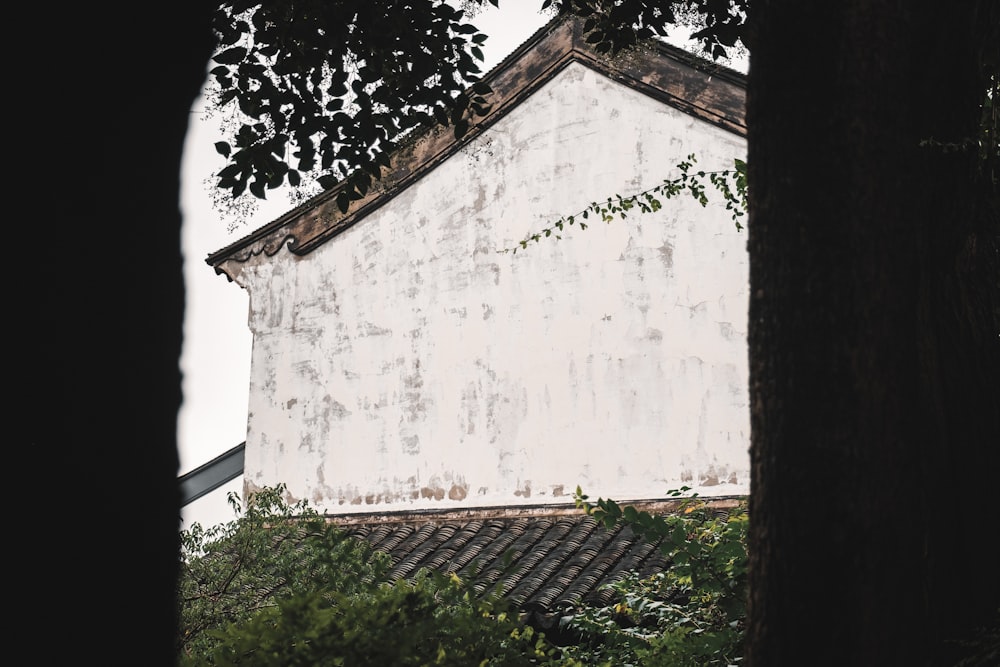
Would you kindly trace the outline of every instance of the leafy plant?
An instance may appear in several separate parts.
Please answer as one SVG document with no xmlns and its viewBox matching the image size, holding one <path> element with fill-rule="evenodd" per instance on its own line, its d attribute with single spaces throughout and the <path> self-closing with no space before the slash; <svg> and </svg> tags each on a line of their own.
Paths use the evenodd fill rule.
<svg viewBox="0 0 1000 667">
<path fill-rule="evenodd" d="M 676 514 L 654 515 L 630 506 L 621 507 L 612 499 L 599 499 L 595 504 L 577 487 L 575 499 L 578 506 L 609 528 L 620 522 L 657 544 L 671 566 L 661 573 L 642 580 L 633 573 L 612 586 L 617 594 L 615 603 L 601 607 L 580 606 L 566 611 L 561 623 L 580 637 L 577 645 L 568 649 L 569 655 L 593 664 L 697 666 L 734 664 L 740 660 L 745 622 L 747 589 L 747 563 L 746 540 L 748 517 L 745 502 L 730 510 L 714 510 L 695 495 L 684 498 Z M 672 497 L 681 498 L 687 487 L 668 492 Z"/>
<path fill-rule="evenodd" d="M 285 487 L 281 485 L 254 493 L 243 507 L 235 493 L 228 498 L 240 518 L 207 530 L 196 524 L 183 533 L 179 600 L 181 625 L 177 646 L 179 665 L 565 665 L 726 665 L 738 662 L 742 644 L 746 589 L 746 507 L 717 511 L 695 496 L 681 498 L 686 487 L 669 494 L 682 500 L 676 513 L 660 516 L 602 499 L 593 503 L 577 488 L 576 504 L 607 527 L 622 521 L 636 533 L 658 545 L 671 567 L 650 579 L 631 574 L 612 586 L 617 594 L 613 604 L 599 607 L 580 605 L 566 610 L 561 624 L 577 641 L 557 648 L 544 635 L 521 621 L 515 609 L 495 591 L 478 593 L 458 577 L 424 570 L 411 580 L 388 581 L 388 556 L 343 533 L 302 501 L 290 506 L 284 499 Z"/>
<path fill-rule="evenodd" d="M 502 666 L 573 664 L 561 661 L 556 650 L 531 628 L 520 623 L 500 599 L 476 597 L 459 579 L 424 570 L 414 579 L 381 584 L 354 594 L 310 595 L 294 597 L 242 624 L 233 624 L 220 633 L 220 643 L 213 655 L 213 663 L 284 667 L 288 665 L 333 665 L 412 666 L 435 665 L 465 667 L 469 665 Z"/>
<path fill-rule="evenodd" d="M 389 155 L 417 130 L 437 126 L 452 127 L 457 139 L 465 135 L 476 120 L 489 114 L 491 87 L 481 79 L 482 47 L 488 37 L 467 21 L 481 5 L 500 6 L 499 0 L 467 0 L 459 5 L 438 0 L 420 0 L 404 4 L 366 0 L 222 0 L 213 14 L 212 27 L 219 44 L 210 69 L 212 106 L 226 118 L 227 140 L 216 143 L 216 149 L 228 162 L 217 174 L 216 187 L 236 199 L 247 193 L 263 200 L 268 190 L 315 181 L 323 190 L 341 184 L 336 203 L 345 212 L 352 201 L 361 198 L 389 165 Z M 540 11 L 571 13 L 583 19 L 586 39 L 600 53 L 614 55 L 654 36 L 665 36 L 672 26 L 684 25 L 695 29 L 691 36 L 714 58 L 724 58 L 740 42 L 747 15 L 747 1 L 660 3 L 540 0 Z"/>
<path fill-rule="evenodd" d="M 182 558 L 179 588 L 180 630 L 177 645 L 179 665 L 453 665 L 576 665 L 519 617 L 494 590 L 479 594 L 457 577 L 424 570 L 410 580 L 388 581 L 388 556 L 345 534 L 302 501 L 290 506 L 284 499 L 284 485 L 255 492 L 243 508 L 235 493 L 229 499 L 240 518 L 207 530 L 196 524 L 182 534 Z"/>
<path fill-rule="evenodd" d="M 218 644 L 215 632 L 230 624 L 248 621 L 263 610 L 275 610 L 281 601 L 298 596 L 341 594 L 349 594 L 370 587 L 383 578 L 388 566 L 387 556 L 374 552 L 363 542 L 346 538 L 336 527 L 328 523 L 304 501 L 289 506 L 284 500 L 285 486 L 280 485 L 254 493 L 243 508 L 237 494 L 230 494 L 229 502 L 239 516 L 237 520 L 205 529 L 198 523 L 181 533 L 181 558 L 178 596 L 180 627 L 177 648 L 181 657 L 204 656 Z"/>
<path fill-rule="evenodd" d="M 742 220 L 747 210 L 747 168 L 745 160 L 735 159 L 733 169 L 713 171 L 692 171 L 697 158 L 691 154 L 677 166 L 682 175 L 672 179 L 666 179 L 655 187 L 627 196 L 616 194 L 601 202 L 593 202 L 581 211 L 560 218 L 550 225 L 528 235 L 515 246 L 503 249 L 498 252 L 515 254 L 519 249 L 524 250 L 532 243 L 536 243 L 546 238 L 561 239 L 564 231 L 575 224 L 582 230 L 586 229 L 593 218 L 610 224 L 616 217 L 625 220 L 630 212 L 651 213 L 662 209 L 662 199 L 671 199 L 685 193 L 689 194 L 704 207 L 709 203 L 709 185 L 720 194 L 738 232 L 744 228 Z"/>
<path fill-rule="evenodd" d="M 488 113 L 490 87 L 480 79 L 481 48 L 487 37 L 466 20 L 465 13 L 446 2 L 426 0 L 406 4 L 352 0 L 221 0 L 211 23 L 219 44 L 211 70 L 213 106 L 228 119 L 230 139 L 216 143 L 216 151 L 228 161 L 218 173 L 216 186 L 236 199 L 246 193 L 263 200 L 268 190 L 315 180 L 323 190 L 344 182 L 336 198 L 341 211 L 346 211 L 351 201 L 361 198 L 389 165 L 389 156 L 415 129 L 452 125 L 456 137 L 462 137 L 475 119 Z"/>
</svg>

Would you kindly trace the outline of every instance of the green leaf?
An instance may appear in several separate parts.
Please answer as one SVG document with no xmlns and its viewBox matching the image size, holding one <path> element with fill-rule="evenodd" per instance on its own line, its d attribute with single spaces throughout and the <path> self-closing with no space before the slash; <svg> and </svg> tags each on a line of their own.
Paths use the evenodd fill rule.
<svg viewBox="0 0 1000 667">
<path fill-rule="evenodd" d="M 336 197 L 336 202 L 339 209 L 341 213 L 346 214 L 348 210 L 350 203 L 350 194 L 346 190 L 342 190 Z"/>
<path fill-rule="evenodd" d="M 380 180 L 382 175 L 380 167 L 375 161 L 367 161 L 363 164 L 363 168 L 373 177 Z"/>
<path fill-rule="evenodd" d="M 217 152 L 221 155 L 228 158 L 231 152 L 231 148 L 228 142 L 224 142 L 220 141 L 215 143 L 214 146 Z"/>
<path fill-rule="evenodd" d="M 248 50 L 244 47 L 233 47 L 217 54 L 211 59 L 221 64 L 237 64 L 244 60 L 248 52 Z"/>
<path fill-rule="evenodd" d="M 225 167 L 216 174 L 221 179 L 235 178 L 242 170 L 239 164 L 232 164 Z"/>
<path fill-rule="evenodd" d="M 366 173 L 358 173 L 353 180 L 353 186 L 356 190 L 359 196 L 355 198 L 362 198 L 367 192 L 371 182 L 371 179 Z"/>
<path fill-rule="evenodd" d="M 439 106 L 435 106 L 433 109 L 433 114 L 438 123 L 446 127 L 449 123 L 447 112 L 445 109 Z"/>
<path fill-rule="evenodd" d="M 622 511 L 618 504 L 612 499 L 605 500 L 605 507 L 609 514 L 614 516 L 616 519 L 622 516 Z"/>
<path fill-rule="evenodd" d="M 266 190 L 267 182 L 260 178 L 256 178 L 249 184 L 249 189 L 252 194 L 259 199 L 266 199 Z"/>
</svg>

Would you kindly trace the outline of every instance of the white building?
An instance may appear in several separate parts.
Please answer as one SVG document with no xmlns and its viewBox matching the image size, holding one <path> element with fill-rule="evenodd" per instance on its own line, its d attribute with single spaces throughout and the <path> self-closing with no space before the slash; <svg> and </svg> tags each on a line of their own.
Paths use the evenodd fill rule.
<svg viewBox="0 0 1000 667">
<path fill-rule="evenodd" d="M 652 500 L 685 484 L 705 496 L 745 495 L 749 490 L 747 351 L 748 267 L 745 232 L 739 231 L 718 197 L 705 208 L 688 195 L 665 201 L 662 210 L 604 224 L 593 219 L 515 253 L 503 252 L 534 232 L 607 196 L 639 193 L 680 174 L 676 165 L 693 153 L 702 171 L 729 169 L 746 154 L 743 77 L 664 45 L 609 59 L 596 55 L 580 36 L 579 25 L 571 21 L 548 25 L 489 73 L 494 92 L 492 113 L 459 142 L 449 128 L 430 134 L 395 159 L 382 183 L 343 215 L 335 205 L 336 187 L 208 258 L 210 264 L 248 292 L 253 349 L 244 474 L 245 492 L 284 482 L 292 500 L 305 499 L 330 514 L 407 510 L 503 507 L 571 502 L 577 484 L 591 496 Z"/>
</svg>

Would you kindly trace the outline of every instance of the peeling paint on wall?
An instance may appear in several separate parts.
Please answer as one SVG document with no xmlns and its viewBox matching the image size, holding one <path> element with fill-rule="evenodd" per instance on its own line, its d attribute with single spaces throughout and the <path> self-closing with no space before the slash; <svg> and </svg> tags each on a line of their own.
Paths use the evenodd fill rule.
<svg viewBox="0 0 1000 667">
<path fill-rule="evenodd" d="M 746 349 L 747 266 L 744 234 L 736 232 L 723 207 L 673 200 L 656 214 L 569 232 L 513 255 L 497 253 L 545 224 L 607 195 L 645 189 L 671 175 L 676 163 L 694 151 L 705 169 L 727 166 L 746 153 L 744 140 L 574 64 L 459 152 L 355 226 L 305 256 L 282 252 L 250 258 L 239 275 L 250 296 L 254 343 L 245 476 L 251 485 L 286 483 L 291 493 L 334 511 L 561 501 L 579 484 L 592 496 L 656 497 L 685 483 L 715 494 L 746 493 L 749 466 Z"/>
</svg>

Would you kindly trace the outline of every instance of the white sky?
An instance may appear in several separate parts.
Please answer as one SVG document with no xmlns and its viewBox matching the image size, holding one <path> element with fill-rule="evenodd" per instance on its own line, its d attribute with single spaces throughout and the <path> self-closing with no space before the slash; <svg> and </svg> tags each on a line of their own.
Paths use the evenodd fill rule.
<svg viewBox="0 0 1000 667">
<path fill-rule="evenodd" d="M 212 204 L 206 180 L 223 165 L 223 158 L 215 152 L 214 143 L 222 138 L 215 119 L 204 119 L 205 100 L 199 97 L 193 106 L 182 166 L 181 205 L 183 215 L 182 240 L 186 302 L 182 358 L 183 402 L 178 419 L 179 475 L 192 470 L 244 441 L 246 433 L 252 337 L 247 325 L 249 299 L 243 289 L 215 272 L 204 260 L 208 255 L 247 235 L 291 208 L 278 191 L 269 191 L 270 198 L 246 224 L 232 232 Z M 548 20 L 548 14 L 539 14 L 540 0 L 505 0 L 500 11 L 488 5 L 471 22 L 490 37 L 483 46 L 486 72 Z M 185 528 L 194 520 L 206 525 L 234 518 L 225 500 L 229 491 L 241 492 L 242 480 L 236 480 L 186 507 L 183 514 Z"/>
</svg>

